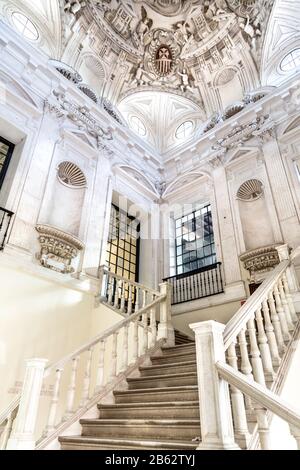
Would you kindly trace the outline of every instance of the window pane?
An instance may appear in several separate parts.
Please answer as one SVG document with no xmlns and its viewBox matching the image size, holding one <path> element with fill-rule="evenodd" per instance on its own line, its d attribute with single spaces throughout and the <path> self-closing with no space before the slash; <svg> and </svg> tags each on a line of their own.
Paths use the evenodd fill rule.
<svg viewBox="0 0 300 470">
<path fill-rule="evenodd" d="M 215 253 L 215 249 L 211 211 L 211 206 L 207 205 L 185 216 L 180 218 L 175 221 L 176 230 L 176 259 L 177 273 L 181 275 L 182 271 L 180 268 L 183 263 L 184 265 L 183 272 L 188 272 L 214 263 L 216 258 Z M 181 228 L 182 230 L 182 236 L 179 236 Z"/>
<path fill-rule="evenodd" d="M 134 223 L 134 227 L 139 227 L 139 221 L 134 221 L 126 214 L 122 212 L 114 206 L 112 206 L 111 214 L 109 239 L 113 239 L 107 246 L 107 262 L 113 272 L 128 279 L 135 281 L 137 269 L 136 262 L 136 256 L 138 248 L 138 239 L 132 235 L 138 232 L 132 230 L 133 224 Z"/>
</svg>

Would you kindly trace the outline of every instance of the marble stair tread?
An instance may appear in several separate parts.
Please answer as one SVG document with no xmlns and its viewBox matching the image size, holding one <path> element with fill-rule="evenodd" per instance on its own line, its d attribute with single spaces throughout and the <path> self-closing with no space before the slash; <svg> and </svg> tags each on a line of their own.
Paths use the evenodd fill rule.
<svg viewBox="0 0 300 470">
<path fill-rule="evenodd" d="M 168 392 L 172 391 L 177 392 L 196 391 L 198 390 L 198 386 L 194 385 L 190 385 L 188 386 L 181 386 L 163 387 L 159 387 L 154 389 L 152 388 L 139 389 L 125 390 L 117 390 L 113 391 L 114 396 L 115 395 L 122 395 L 135 394 L 146 393 L 144 394 L 151 393 L 156 393 L 154 394 Z"/>
<path fill-rule="evenodd" d="M 82 436 L 66 436 L 64 437 L 59 437 L 59 441 L 62 445 L 75 446 L 83 447 L 82 451 L 87 447 L 93 447 L 97 450 L 102 447 L 102 449 L 130 449 L 161 450 L 195 450 L 198 444 L 198 443 L 183 441 L 168 441 L 152 439 L 123 439 L 111 438 L 107 439 L 98 437 Z"/>
<path fill-rule="evenodd" d="M 143 408 L 147 408 L 156 407 L 154 408 L 163 407 L 199 407 L 199 402 L 197 401 L 176 401 L 174 402 L 171 401 L 167 402 L 146 402 L 148 403 L 140 402 L 135 403 L 107 404 L 99 404 L 97 405 L 99 409 L 112 409 Z"/>
<path fill-rule="evenodd" d="M 188 361 L 183 361 L 179 363 L 178 362 L 174 363 L 162 364 L 149 365 L 145 366 L 141 366 L 140 365 L 139 370 L 148 370 L 165 369 L 169 369 L 169 368 L 182 366 L 197 365 L 196 360 L 192 360 Z"/>
<path fill-rule="evenodd" d="M 186 343 L 188 344 L 184 344 L 172 346 L 162 346 L 161 348 L 163 352 L 172 352 L 176 353 L 181 351 L 185 351 L 187 349 L 195 349 L 196 347 L 195 343 Z"/>
</svg>

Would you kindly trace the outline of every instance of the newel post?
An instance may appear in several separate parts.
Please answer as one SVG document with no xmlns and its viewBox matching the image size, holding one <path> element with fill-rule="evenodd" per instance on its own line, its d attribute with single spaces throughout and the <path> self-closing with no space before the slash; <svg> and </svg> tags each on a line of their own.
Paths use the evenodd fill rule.
<svg viewBox="0 0 300 470">
<path fill-rule="evenodd" d="M 45 367 L 48 361 L 45 359 L 31 359 L 26 361 L 26 368 L 20 403 L 14 430 L 8 442 L 7 450 L 34 450 L 36 442 L 35 431 L 37 417 L 40 397 L 43 381 Z"/>
<path fill-rule="evenodd" d="M 108 272 L 109 270 L 107 266 L 103 265 L 98 267 L 98 272 L 99 284 L 100 288 L 99 299 L 101 303 L 101 301 L 105 301 L 107 300 L 108 280 Z"/>
<path fill-rule="evenodd" d="M 295 268 L 293 264 L 292 264 L 287 268 L 286 272 L 288 284 L 290 289 L 291 293 L 297 292 L 299 289 L 299 284 L 296 273 Z M 279 258 L 280 262 L 285 260 L 289 260 L 290 256 L 288 244 L 284 244 L 279 246 L 275 247 L 278 253 Z"/>
<path fill-rule="evenodd" d="M 197 449 L 200 450 L 239 450 L 239 446 L 235 443 L 231 408 L 229 390 L 228 384 L 219 376 L 215 365 L 217 361 L 225 362 L 225 355 L 223 337 L 223 333 L 225 325 L 212 321 L 206 321 L 189 325 L 191 329 L 195 332 L 197 367 L 201 431 L 201 442 Z"/>
<path fill-rule="evenodd" d="M 175 340 L 174 329 L 172 324 L 171 311 L 171 285 L 166 282 L 159 285 L 161 295 L 165 295 L 167 297 L 160 304 L 160 322 L 158 326 L 158 339 L 162 338 L 166 338 L 166 346 L 175 346 Z"/>
</svg>

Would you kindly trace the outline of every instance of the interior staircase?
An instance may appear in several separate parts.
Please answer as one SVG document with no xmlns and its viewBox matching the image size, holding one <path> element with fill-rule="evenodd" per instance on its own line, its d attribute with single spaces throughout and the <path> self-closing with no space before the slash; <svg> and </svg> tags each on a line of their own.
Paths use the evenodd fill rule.
<svg viewBox="0 0 300 470">
<path fill-rule="evenodd" d="M 195 344 L 190 338 L 186 336 L 185 343 L 162 349 L 162 354 L 151 358 L 151 365 L 138 368 L 141 376 L 127 379 L 128 390 L 114 390 L 114 404 L 99 404 L 99 419 L 81 419 L 82 431 L 82 436 L 68 436 L 59 438 L 62 450 L 146 449 L 151 450 L 194 450 L 197 446 L 197 439 L 200 435 L 199 406 L 197 381 Z"/>
</svg>

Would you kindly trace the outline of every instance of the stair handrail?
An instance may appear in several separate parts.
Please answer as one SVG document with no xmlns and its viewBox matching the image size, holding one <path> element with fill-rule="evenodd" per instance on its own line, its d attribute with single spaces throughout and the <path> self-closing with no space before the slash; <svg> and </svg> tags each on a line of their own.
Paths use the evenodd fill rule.
<svg viewBox="0 0 300 470">
<path fill-rule="evenodd" d="M 92 347 L 98 344 L 99 342 L 104 340 L 123 328 L 124 326 L 133 321 L 145 313 L 159 304 L 166 299 L 166 295 L 161 295 L 155 300 L 135 313 L 122 320 L 116 324 L 110 327 L 105 330 L 100 334 L 96 336 L 90 341 L 86 343 L 75 351 L 65 357 L 57 362 L 47 367 L 45 370 L 44 378 L 46 378 L 51 372 L 63 367 L 70 361 L 76 357 L 87 351 Z M 143 327 L 142 323 L 139 325 Z"/>
<path fill-rule="evenodd" d="M 45 378 L 50 375 L 52 371 L 56 370 L 62 367 L 74 358 L 85 352 L 90 348 L 94 346 L 100 342 L 113 334 L 122 328 L 128 323 L 133 321 L 147 311 L 152 308 L 153 308 L 165 299 L 167 295 L 160 295 L 157 299 L 150 304 L 133 314 L 129 317 L 124 319 L 119 322 L 93 338 L 93 339 L 62 359 L 53 364 L 49 365 L 45 370 L 44 377 Z M 21 397 L 21 393 L 13 399 L 0 415 L 0 426 L 6 421 L 11 414 L 19 405 Z"/>
<path fill-rule="evenodd" d="M 118 377 L 128 373 L 141 357 L 145 355 L 163 341 L 165 345 L 174 345 L 174 331 L 171 321 L 171 297 L 170 286 L 164 282 L 160 287 L 160 291 L 143 297 L 143 306 L 120 321 L 99 334 L 62 359 L 46 367 L 48 361 L 44 359 L 32 359 L 27 361 L 22 391 L 20 395 L 15 398 L 1 415 L 2 422 L 7 421 L 4 430 L 3 449 L 7 444 L 9 449 L 34 449 L 36 445 L 35 430 L 42 387 L 46 378 L 54 380 L 52 397 L 50 401 L 48 418 L 40 425 L 43 430 L 43 438 L 51 439 L 58 424 L 72 418 L 78 406 L 84 410 L 90 401 L 96 397 L 106 386 L 111 387 L 114 382 L 120 380 Z M 57 407 L 61 393 L 61 377 L 65 370 L 68 374 L 67 398 L 63 409 Z M 12 414 L 18 408 L 15 427 L 11 426 L 11 419 L 7 420 L 9 416 L 14 418 L 16 413 Z M 81 360 L 84 374 L 80 375 L 78 364 Z M 81 400 L 78 404 L 78 395 Z M 149 298 L 153 300 L 148 303 Z M 104 354 L 109 351 L 109 355 Z"/>
<path fill-rule="evenodd" d="M 227 350 L 237 336 L 256 310 L 268 296 L 268 294 L 280 278 L 290 264 L 290 260 L 283 260 L 279 264 L 262 283 L 253 294 L 252 294 L 227 323 L 223 334 L 225 351 Z"/>
<path fill-rule="evenodd" d="M 159 291 L 146 286 L 147 285 L 130 280 L 127 278 L 123 276 L 117 274 L 111 271 L 105 266 L 100 266 L 99 269 L 99 277 L 103 276 L 103 274 L 111 276 L 120 281 L 127 282 L 125 283 L 130 284 L 130 285 L 148 292 L 153 295 L 157 296 L 161 296 Z"/>
<path fill-rule="evenodd" d="M 226 325 L 213 321 L 200 322 L 190 325 L 195 332 L 197 359 L 199 402 L 201 413 L 201 431 L 202 439 L 199 449 L 238 449 L 240 445 L 244 448 L 251 448 L 258 437 L 263 450 L 271 448 L 269 416 L 273 412 L 289 422 L 292 434 L 300 448 L 300 432 L 299 419 L 291 420 L 292 408 L 279 399 L 275 404 L 275 396 L 268 395 L 268 386 L 275 384 L 278 379 L 275 371 L 283 372 L 286 358 L 291 358 L 291 346 L 299 334 L 299 321 L 295 294 L 300 290 L 293 262 L 299 254 L 299 248 L 290 253 L 287 244 L 276 247 L 279 259 L 279 265 L 268 274 L 266 278 L 258 288 L 247 300 Z M 248 424 L 249 415 L 256 420 L 256 425 L 250 434 Z M 252 382 L 259 387 L 255 389 L 256 394 L 250 389 Z M 244 383 L 232 378 L 244 379 Z"/>
<path fill-rule="evenodd" d="M 216 367 L 220 376 L 232 386 L 237 388 L 246 395 L 282 419 L 291 426 L 297 428 L 300 432 L 300 410 L 295 408 L 294 408 L 283 399 L 267 388 L 248 378 L 246 376 L 227 364 L 217 360 Z"/>
<path fill-rule="evenodd" d="M 16 410 L 19 405 L 21 396 L 21 394 L 18 394 L 9 404 L 0 414 L 0 426 L 2 426 L 7 420 L 12 413 Z M 1 439 L 1 434 L 0 437 Z"/>
</svg>

